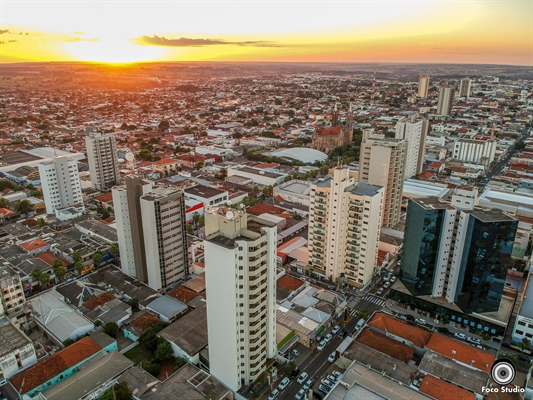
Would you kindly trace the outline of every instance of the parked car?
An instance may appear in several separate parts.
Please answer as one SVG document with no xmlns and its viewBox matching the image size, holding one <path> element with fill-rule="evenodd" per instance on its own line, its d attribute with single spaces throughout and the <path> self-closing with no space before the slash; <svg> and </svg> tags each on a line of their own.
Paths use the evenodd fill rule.
<svg viewBox="0 0 533 400">
<path fill-rule="evenodd" d="M 481 345 L 481 340 L 478 338 L 471 337 L 467 337 L 467 339 L 466 340 L 471 343 L 479 345 L 480 343 Z"/>
<path fill-rule="evenodd" d="M 306 391 L 304 389 L 300 389 L 297 394 L 296 394 L 294 398 L 297 400 L 302 400 L 300 399 L 304 398 Z"/>
<path fill-rule="evenodd" d="M 334 352 L 330 354 L 328 358 L 329 363 L 330 362 L 334 362 L 336 358 L 336 356 L 335 352 Z"/>
<path fill-rule="evenodd" d="M 280 383 L 278 386 L 278 390 L 281 392 L 283 390 L 289 385 L 290 381 L 288 377 L 285 377 Z"/>
<path fill-rule="evenodd" d="M 324 399 L 327 395 L 328 391 L 316 390 L 314 391 L 313 392 L 313 397 L 318 399 L 320 400 Z"/>
<path fill-rule="evenodd" d="M 386 288 L 390 287 L 391 284 L 390 281 L 388 281 L 384 283 L 383 287 Z"/>
<path fill-rule="evenodd" d="M 455 338 L 463 340 L 466 339 L 466 335 L 462 333 L 456 332 L 454 335 Z"/>
<path fill-rule="evenodd" d="M 336 325 L 332 330 L 331 333 L 334 334 L 338 333 L 340 329 L 340 326 Z"/>
<path fill-rule="evenodd" d="M 334 388 L 335 383 L 330 381 L 330 380 L 326 378 L 321 380 L 322 385 L 323 385 L 327 386 L 330 390 Z"/>
<path fill-rule="evenodd" d="M 390 279 L 390 282 L 394 283 L 396 280 L 397 279 L 396 276 L 392 276 Z"/>
<path fill-rule="evenodd" d="M 445 327 L 437 327 L 437 330 L 439 333 L 448 334 L 450 333 L 449 329 Z"/>
<path fill-rule="evenodd" d="M 332 389 L 330 387 L 323 384 L 319 385 L 319 391 L 320 391 L 326 394 L 330 392 L 329 391 Z"/>
<path fill-rule="evenodd" d="M 295 368 L 291 373 L 289 376 L 289 379 L 293 379 L 297 376 L 298 376 L 300 372 L 299 368 Z"/>
<path fill-rule="evenodd" d="M 308 373 L 306 372 L 302 372 L 298 378 L 297 381 L 300 385 L 301 384 L 308 378 Z"/>
<path fill-rule="evenodd" d="M 340 332 L 339 335 L 340 338 L 344 338 L 346 336 L 347 332 L 348 331 L 344 330 Z"/>
<path fill-rule="evenodd" d="M 328 375 L 327 378 L 329 380 L 334 383 L 338 380 L 337 379 L 336 377 L 332 375 Z"/>
<path fill-rule="evenodd" d="M 377 294 L 379 295 L 383 294 L 385 289 L 382 287 L 378 289 Z"/>
<path fill-rule="evenodd" d="M 304 384 L 303 389 L 306 390 L 310 389 L 314 383 L 314 380 L 312 379 L 308 379 L 306 383 Z"/>
<path fill-rule="evenodd" d="M 268 397 L 268 400 L 276 400 L 279 396 L 280 393 L 278 389 L 274 389 L 270 394 Z"/>
<path fill-rule="evenodd" d="M 426 320 L 422 318 L 416 318 L 415 321 L 416 322 L 420 324 L 424 325 L 426 324 Z"/>
<path fill-rule="evenodd" d="M 328 343 L 329 343 L 329 342 L 332 338 L 333 337 L 331 333 L 330 333 L 326 335 L 324 339 L 325 342 Z"/>
<path fill-rule="evenodd" d="M 337 379 L 337 380 L 341 378 L 342 374 L 342 373 L 336 370 L 334 370 L 333 372 L 332 370 L 332 375 L 336 377 Z"/>
<path fill-rule="evenodd" d="M 300 354 L 298 350 L 296 349 L 292 349 L 291 352 L 295 357 L 299 356 Z"/>
<path fill-rule="evenodd" d="M 408 314 L 405 316 L 408 321 L 413 321 L 413 322 L 415 321 L 415 317 L 412 315 Z"/>
<path fill-rule="evenodd" d="M 328 343 L 324 340 L 322 341 L 318 344 L 317 349 L 318 350 L 320 351 L 324 349 L 324 348 L 327 344 Z"/>
</svg>

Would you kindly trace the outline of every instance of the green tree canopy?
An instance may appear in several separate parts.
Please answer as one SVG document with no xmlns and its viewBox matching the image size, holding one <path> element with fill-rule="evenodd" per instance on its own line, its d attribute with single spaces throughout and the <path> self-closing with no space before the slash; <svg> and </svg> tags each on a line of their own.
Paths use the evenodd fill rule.
<svg viewBox="0 0 533 400">
<path fill-rule="evenodd" d="M 27 214 L 34 209 L 33 205 L 27 200 L 22 200 L 18 202 L 16 206 L 16 210 L 22 214 Z"/>
<path fill-rule="evenodd" d="M 122 381 L 106 391 L 100 398 L 100 400 L 133 400 L 132 392 L 129 388 L 126 381 Z"/>
<path fill-rule="evenodd" d="M 0 208 L 4 208 L 9 209 L 10 205 L 10 203 L 8 199 L 2 197 L 1 199 L 0 197 Z"/>
<path fill-rule="evenodd" d="M 117 323 L 113 322 L 109 322 L 104 325 L 104 330 L 103 328 L 104 333 L 105 333 L 112 337 L 116 337 L 116 335 L 119 329 Z"/>
<path fill-rule="evenodd" d="M 53 264 L 52 266 L 54 270 L 58 268 L 63 266 L 63 265 L 62 261 L 58 258 L 56 258 L 53 260 Z"/>
<path fill-rule="evenodd" d="M 98 268 L 101 264 L 103 260 L 103 256 L 100 250 L 97 250 L 93 255 L 93 263 L 96 268 Z"/>
<path fill-rule="evenodd" d="M 157 362 L 161 362 L 168 359 L 172 359 L 174 357 L 174 353 L 171 344 L 165 339 L 161 337 L 158 339 L 158 343 L 157 348 L 154 354 L 154 360 Z"/>
<path fill-rule="evenodd" d="M 62 266 L 55 269 L 55 274 L 57 278 L 61 281 L 65 278 L 67 272 L 65 268 Z"/>
</svg>

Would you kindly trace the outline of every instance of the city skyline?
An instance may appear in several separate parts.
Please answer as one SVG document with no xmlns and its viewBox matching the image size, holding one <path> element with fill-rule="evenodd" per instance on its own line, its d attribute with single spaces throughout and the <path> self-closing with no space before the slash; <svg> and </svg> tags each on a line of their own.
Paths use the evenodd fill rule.
<svg viewBox="0 0 533 400">
<path fill-rule="evenodd" d="M 121 2 L 60 3 L 45 1 L 34 1 L 29 8 L 27 2 L 2 2 L 3 17 L 0 29 L 0 62 L 85 61 L 109 62 L 176 61 L 262 61 L 285 62 L 387 62 L 476 63 L 530 65 L 533 58 L 531 31 L 532 2 L 520 1 L 500 3 L 481 1 L 410 2 L 406 1 L 313 3 L 289 2 L 278 8 L 277 3 L 256 2 L 242 3 L 227 2 L 171 3 L 128 3 L 127 10 Z"/>
</svg>

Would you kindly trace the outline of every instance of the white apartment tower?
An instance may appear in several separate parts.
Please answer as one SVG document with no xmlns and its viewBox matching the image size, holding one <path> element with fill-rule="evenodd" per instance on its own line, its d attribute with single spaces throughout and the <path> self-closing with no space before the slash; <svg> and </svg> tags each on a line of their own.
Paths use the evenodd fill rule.
<svg viewBox="0 0 533 400">
<path fill-rule="evenodd" d="M 437 115 L 446 116 L 450 116 L 452 111 L 453 101 L 455 93 L 455 87 L 451 85 L 444 84 L 439 87 L 439 93 L 437 109 Z"/>
<path fill-rule="evenodd" d="M 465 97 L 463 98 L 469 99 L 471 90 L 471 79 L 467 77 L 468 78 L 465 78 L 461 79 L 459 91 L 459 97 Z"/>
<path fill-rule="evenodd" d="M 161 290 L 178 283 L 189 274 L 188 261 L 185 209 L 185 198 L 182 190 L 174 188 L 155 188 L 140 198 L 142 222 L 147 270 L 148 285 L 155 290 Z"/>
<path fill-rule="evenodd" d="M 379 135 L 373 135 L 373 130 L 365 130 L 363 133 L 359 170 L 359 181 L 361 182 L 384 187 L 385 191 L 383 212 L 382 217 L 382 226 L 387 227 L 393 227 L 397 225 L 400 220 L 400 216 L 407 150 L 407 144 L 405 140 L 401 139 L 386 139 Z"/>
<path fill-rule="evenodd" d="M 105 190 L 114 186 L 120 183 L 120 177 L 118 165 L 118 158 L 115 137 L 108 134 L 104 135 L 97 133 L 90 132 L 86 137 L 86 148 L 92 186 L 96 190 Z"/>
<path fill-rule="evenodd" d="M 309 262 L 315 273 L 336 282 L 340 280 L 353 286 L 360 287 L 367 283 L 371 278 L 375 271 L 378 259 L 378 251 L 385 189 L 382 187 L 358 182 L 351 176 L 347 167 L 338 167 L 333 170 L 333 177 L 319 181 L 311 186 L 309 245 Z"/>
<path fill-rule="evenodd" d="M 418 114 L 414 113 L 399 121 L 396 126 L 395 139 L 404 139 L 407 144 L 407 151 L 405 173 L 404 178 L 408 179 L 421 173 L 424 165 L 425 143 L 428 130 L 428 121 L 424 118 L 420 118 Z"/>
<path fill-rule="evenodd" d="M 64 220 L 72 218 L 81 214 L 85 209 L 83 202 L 80 182 L 77 164 L 77 160 L 72 160 L 65 156 L 58 156 L 49 161 L 38 164 L 43 195 L 47 213 L 56 215 L 59 219 Z"/>
<path fill-rule="evenodd" d="M 487 167 L 494 161 L 496 148 L 496 141 L 492 140 L 459 139 L 454 144 L 453 158 L 461 161 L 474 163 L 483 165 Z"/>
<path fill-rule="evenodd" d="M 205 267 L 210 373 L 232 390 L 236 391 L 242 386 L 253 382 L 266 368 L 267 358 L 272 358 L 277 354 L 276 337 L 276 264 L 277 228 L 275 224 L 227 207 L 219 207 L 206 210 L 205 217 Z"/>
<path fill-rule="evenodd" d="M 423 98 L 427 98 L 428 94 L 430 77 L 421 74 L 419 79 L 419 83 L 418 92 L 417 96 Z"/>
</svg>

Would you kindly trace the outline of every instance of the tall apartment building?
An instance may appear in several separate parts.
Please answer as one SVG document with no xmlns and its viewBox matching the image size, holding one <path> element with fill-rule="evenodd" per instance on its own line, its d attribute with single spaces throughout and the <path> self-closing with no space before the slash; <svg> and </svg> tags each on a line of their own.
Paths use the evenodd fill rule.
<svg viewBox="0 0 533 400">
<path fill-rule="evenodd" d="M 206 238 L 204 242 L 205 254 L 205 267 L 210 373 L 229 388 L 235 391 L 252 382 L 266 369 L 266 361 L 277 354 L 276 337 L 276 264 L 277 228 L 275 224 L 226 207 L 220 207 L 206 210 L 205 217 Z"/>
<path fill-rule="evenodd" d="M 147 269 L 148 285 L 155 290 L 161 290 L 178 283 L 189 274 L 187 247 L 186 220 L 185 215 L 185 198 L 182 190 L 174 188 L 155 188 L 140 199 Z"/>
<path fill-rule="evenodd" d="M 420 76 L 419 83 L 418 92 L 417 96 L 423 98 L 427 98 L 428 94 L 430 77 L 421 74 Z"/>
<path fill-rule="evenodd" d="M 77 164 L 77 160 L 72 160 L 65 156 L 58 156 L 49 161 L 41 163 L 38 165 L 43 195 L 47 213 L 56 215 L 60 220 L 66 220 L 78 216 L 84 212 L 85 208 L 83 202 L 80 182 Z"/>
<path fill-rule="evenodd" d="M 446 116 L 450 116 L 452 111 L 453 104 L 453 100 L 455 95 L 455 87 L 451 85 L 446 84 L 439 86 L 439 94 L 437 108 L 437 115 Z"/>
<path fill-rule="evenodd" d="M 377 266 L 379 241 L 381 226 L 385 188 L 360 182 L 350 177 L 348 167 L 338 167 L 333 170 L 333 177 L 319 181 L 311 186 L 311 192 L 309 214 L 310 227 L 309 234 L 309 263 L 315 272 L 326 278 L 330 278 L 335 282 L 341 280 L 353 286 L 360 287 L 366 284 L 371 278 Z"/>
<path fill-rule="evenodd" d="M 459 90 L 459 97 L 463 97 L 467 99 L 470 97 L 471 87 L 471 79 L 467 77 L 468 78 L 465 78 L 461 79 Z"/>
<path fill-rule="evenodd" d="M 359 170 L 359 181 L 365 183 L 381 186 L 385 188 L 384 208 L 383 209 L 382 226 L 387 227 L 393 227 L 397 225 L 400 219 L 401 205 L 407 150 L 407 145 L 404 139 L 385 139 L 373 134 L 372 130 L 365 130 L 363 133 Z"/>
<path fill-rule="evenodd" d="M 126 178 L 126 184 L 112 189 L 116 220 L 118 241 L 122 271 L 126 274 L 132 276 L 156 290 L 162 290 L 177 283 L 188 275 L 188 264 L 185 222 L 185 200 L 182 190 L 171 188 L 153 187 L 151 183 L 138 176 L 131 176 Z"/>
<path fill-rule="evenodd" d="M 487 167 L 494 161 L 497 141 L 491 140 L 458 139 L 454 144 L 453 158 L 461 161 L 470 162 L 483 165 Z"/>
<path fill-rule="evenodd" d="M 92 186 L 94 189 L 103 190 L 110 188 L 120 183 L 120 177 L 118 165 L 118 158 L 115 137 L 109 134 L 103 135 L 99 133 L 90 132 L 86 137 L 86 148 Z"/>
<path fill-rule="evenodd" d="M 418 297 L 423 296 L 443 298 L 449 303 L 453 304 L 465 313 L 481 313 L 498 310 L 504 289 L 507 268 L 511 257 L 518 221 L 498 210 L 490 210 L 475 208 L 460 209 L 447 202 L 434 198 L 410 199 L 408 206 L 401 270 L 401 281 L 411 294 Z"/>
<path fill-rule="evenodd" d="M 404 118 L 397 123 L 395 131 L 395 139 L 404 139 L 407 144 L 407 150 L 405 172 L 404 178 L 408 179 L 421 173 L 424 165 L 425 144 L 428 130 L 428 123 L 427 119 L 421 117 L 416 113 Z"/>
</svg>

